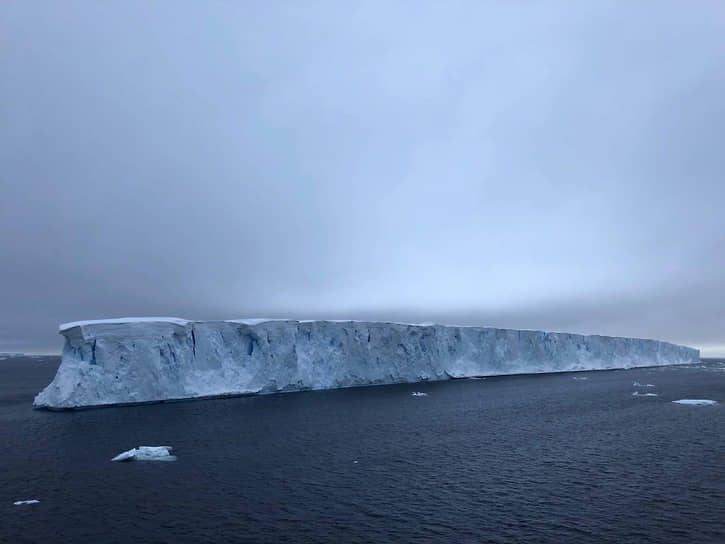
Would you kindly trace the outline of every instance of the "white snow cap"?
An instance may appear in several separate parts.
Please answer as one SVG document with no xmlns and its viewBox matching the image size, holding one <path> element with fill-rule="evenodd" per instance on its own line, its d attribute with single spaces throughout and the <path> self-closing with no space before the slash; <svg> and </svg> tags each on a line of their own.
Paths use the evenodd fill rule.
<svg viewBox="0 0 725 544">
<path fill-rule="evenodd" d="M 82 326 L 104 324 L 120 324 L 133 323 L 156 322 L 166 322 L 184 326 L 190 322 L 186 319 L 171 317 L 126 317 L 124 318 L 117 318 L 94 320 L 88 320 L 64 323 L 59 326 L 59 331 L 61 332 L 75 327 Z"/>
<path fill-rule="evenodd" d="M 263 323 L 275 321 L 290 321 L 289 319 L 279 318 L 243 318 L 245 319 L 240 319 L 224 320 L 224 322 L 251 325 L 249 326 L 257 325 Z"/>
<path fill-rule="evenodd" d="M 92 325 L 142 323 L 149 322 L 166 322 L 184 326 L 194 321 L 176 317 L 123 317 L 121 318 L 114 318 L 91 320 L 87 320 L 64 323 L 59 326 L 59 331 L 61 332 L 75 327 Z M 264 323 L 278 321 L 298 321 L 298 320 L 287 318 L 241 318 L 237 319 L 222 320 L 223 322 L 232 323 L 243 324 L 252 326 Z M 300 323 L 322 322 L 339 323 L 355 322 L 364 323 L 364 321 L 352 320 L 299 320 Z M 397 323 L 395 324 L 420 326 L 434 326 L 433 322 L 427 322 L 423 323 Z"/>
</svg>

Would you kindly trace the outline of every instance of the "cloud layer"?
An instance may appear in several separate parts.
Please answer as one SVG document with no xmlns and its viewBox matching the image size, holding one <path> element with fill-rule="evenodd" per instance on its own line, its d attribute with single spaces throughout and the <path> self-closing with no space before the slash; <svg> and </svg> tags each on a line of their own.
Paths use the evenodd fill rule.
<svg viewBox="0 0 725 544">
<path fill-rule="evenodd" d="M 58 350 L 57 322 L 127 315 L 179 315 L 191 318 L 270 316 L 430 320 L 651 337 L 706 347 L 709 354 L 725 353 L 725 220 L 723 216 L 725 157 L 725 11 L 720 2 L 571 3 L 401 2 L 218 3 L 70 2 L 57 5 L 9 1 L 0 14 L 0 115 L 0 249 L 0 349 Z"/>
</svg>

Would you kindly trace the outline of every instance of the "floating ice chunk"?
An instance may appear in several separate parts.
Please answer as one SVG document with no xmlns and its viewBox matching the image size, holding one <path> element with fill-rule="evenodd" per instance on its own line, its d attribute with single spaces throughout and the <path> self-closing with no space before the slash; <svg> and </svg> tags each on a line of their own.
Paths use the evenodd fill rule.
<svg viewBox="0 0 725 544">
<path fill-rule="evenodd" d="M 632 396 L 639 397 L 656 397 L 659 395 L 655 393 L 641 393 L 637 391 L 636 391 L 632 393 Z"/>
<path fill-rule="evenodd" d="M 124 452 L 123 452 L 111 459 L 111 461 L 172 461 L 176 460 L 176 457 L 170 454 L 171 446 L 140 446 Z"/>
<path fill-rule="evenodd" d="M 473 376 L 469 378 L 473 380 L 484 380 L 488 379 L 486 377 L 478 376 Z"/>
<path fill-rule="evenodd" d="M 573 377 L 574 380 L 583 381 L 581 380 L 586 380 L 589 378 L 587 377 Z"/>
<path fill-rule="evenodd" d="M 642 384 L 638 382 L 634 381 L 636 382 L 633 382 L 633 387 L 655 387 L 655 385 L 653 384 Z"/>
<path fill-rule="evenodd" d="M 412 392 L 411 395 L 417 397 L 429 396 L 428 395 L 428 394 L 424 392 Z"/>
<path fill-rule="evenodd" d="M 672 401 L 673 403 L 686 405 L 709 406 L 716 405 L 717 403 L 716 401 L 707 399 L 681 399 L 679 400 Z"/>
<path fill-rule="evenodd" d="M 33 499 L 31 500 L 24 500 L 16 501 L 12 504 L 16 505 L 25 505 L 36 504 L 40 502 L 39 500 Z"/>
</svg>

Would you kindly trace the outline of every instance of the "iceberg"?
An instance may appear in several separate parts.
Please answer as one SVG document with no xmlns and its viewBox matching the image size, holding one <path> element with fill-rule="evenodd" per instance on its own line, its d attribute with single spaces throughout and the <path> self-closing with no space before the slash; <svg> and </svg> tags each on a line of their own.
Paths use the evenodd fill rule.
<svg viewBox="0 0 725 544">
<path fill-rule="evenodd" d="M 62 361 L 52 382 L 35 397 L 34 406 L 39 408 L 64 409 L 159 402 L 183 399 L 217 397 L 442 380 L 498 375 L 626 368 L 699 362 L 699 350 L 660 341 L 617 337 L 478 327 L 348 321 L 243 320 L 223 321 L 192 321 L 176 318 L 123 318 L 110 320 L 84 321 L 61 325 L 60 332 L 65 338 Z"/>
<path fill-rule="evenodd" d="M 707 399 L 681 399 L 679 400 L 672 401 L 673 403 L 685 405 L 708 406 L 716 405 L 717 403 L 716 401 Z"/>
<path fill-rule="evenodd" d="M 13 503 L 15 506 L 26 505 L 34 504 L 38 504 L 40 501 L 36 499 L 33 499 L 29 500 L 22 500 L 16 501 Z"/>
<path fill-rule="evenodd" d="M 169 446 L 141 446 L 121 453 L 110 460 L 115 462 L 132 461 L 172 461 L 177 458 L 169 453 L 173 448 Z"/>
</svg>

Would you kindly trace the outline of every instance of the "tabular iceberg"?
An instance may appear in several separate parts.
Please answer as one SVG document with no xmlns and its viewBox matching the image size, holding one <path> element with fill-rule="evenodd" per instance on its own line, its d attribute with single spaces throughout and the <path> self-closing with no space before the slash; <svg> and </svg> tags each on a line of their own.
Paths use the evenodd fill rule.
<svg viewBox="0 0 725 544">
<path fill-rule="evenodd" d="M 176 318 L 127 318 L 121 319 L 79 322 L 60 325 L 65 341 L 62 362 L 53 381 L 35 398 L 35 407 L 58 409 L 151 402 L 178 399 L 428 381 L 477 376 L 623 368 L 699 362 L 699 350 L 654 340 L 490 328 L 347 321 L 244 320 L 229 321 L 188 321 Z"/>
</svg>

